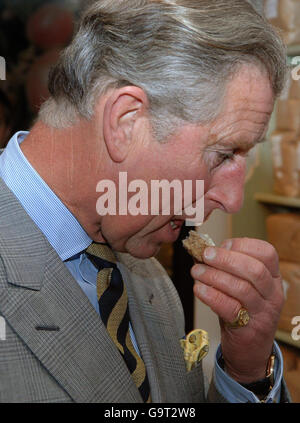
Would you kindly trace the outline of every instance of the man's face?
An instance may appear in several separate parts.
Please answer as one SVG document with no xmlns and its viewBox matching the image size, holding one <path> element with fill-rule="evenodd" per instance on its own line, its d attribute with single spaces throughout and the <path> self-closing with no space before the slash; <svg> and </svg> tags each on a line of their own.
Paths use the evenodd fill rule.
<svg viewBox="0 0 300 423">
<path fill-rule="evenodd" d="M 271 87 L 267 76 L 254 67 L 243 67 L 228 85 L 228 89 L 223 108 L 218 118 L 212 123 L 205 125 L 197 125 L 187 124 L 182 127 L 165 143 L 158 143 L 149 136 L 144 136 L 139 148 L 135 148 L 126 164 L 129 180 L 142 179 L 150 186 L 152 180 L 178 180 L 182 182 L 186 180 L 204 180 L 204 215 L 205 221 L 214 209 L 220 209 L 228 213 L 235 213 L 242 207 L 247 152 L 264 138 L 273 108 L 274 100 Z M 163 242 L 173 242 L 177 239 L 185 217 L 180 215 L 174 216 L 174 212 L 168 216 L 109 216 L 102 218 L 101 231 L 105 239 L 118 251 L 128 252 L 137 257 L 145 258 L 155 255 Z M 172 221 L 176 224 L 175 230 Z"/>
</svg>

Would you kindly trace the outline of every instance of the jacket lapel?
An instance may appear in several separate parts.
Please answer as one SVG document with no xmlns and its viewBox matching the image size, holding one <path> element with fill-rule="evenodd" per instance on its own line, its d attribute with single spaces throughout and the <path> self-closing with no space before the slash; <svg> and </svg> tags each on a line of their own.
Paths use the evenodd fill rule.
<svg viewBox="0 0 300 423">
<path fill-rule="evenodd" d="M 183 354 L 180 344 L 180 340 L 184 335 L 184 324 L 183 313 L 179 312 L 182 304 L 178 304 L 178 310 L 174 311 L 174 298 L 178 298 L 172 283 L 162 270 L 159 264 L 155 263 L 153 259 L 147 260 L 138 260 L 126 254 L 119 254 L 120 268 L 127 285 L 131 320 L 136 338 L 147 369 L 153 402 L 180 402 L 191 401 L 195 390 L 201 388 L 201 368 L 187 375 Z M 178 321 L 174 322 L 175 317 Z"/>
</svg>

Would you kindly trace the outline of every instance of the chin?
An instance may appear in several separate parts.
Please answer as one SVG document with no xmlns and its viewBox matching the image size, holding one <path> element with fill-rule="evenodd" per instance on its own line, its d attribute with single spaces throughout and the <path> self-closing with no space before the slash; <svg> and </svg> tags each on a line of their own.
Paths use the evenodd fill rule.
<svg viewBox="0 0 300 423">
<path fill-rule="evenodd" d="M 135 245 L 131 245 L 129 242 L 127 246 L 126 244 L 126 252 L 136 258 L 143 259 L 145 259 L 153 257 L 158 254 L 159 251 L 162 243 L 158 244 L 151 243 L 147 244 L 147 243 L 142 244 L 144 243 L 139 244 L 135 243 Z"/>
</svg>

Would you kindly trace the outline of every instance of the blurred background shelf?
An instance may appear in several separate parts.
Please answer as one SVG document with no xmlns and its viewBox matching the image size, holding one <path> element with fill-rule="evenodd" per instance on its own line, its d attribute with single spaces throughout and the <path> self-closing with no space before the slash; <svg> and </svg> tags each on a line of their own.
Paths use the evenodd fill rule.
<svg viewBox="0 0 300 423">
<path fill-rule="evenodd" d="M 275 205 L 297 208 L 299 208 L 300 210 L 300 198 L 293 198 L 291 197 L 281 196 L 271 193 L 262 192 L 258 192 L 254 194 L 254 196 L 255 200 L 261 203 Z"/>
</svg>

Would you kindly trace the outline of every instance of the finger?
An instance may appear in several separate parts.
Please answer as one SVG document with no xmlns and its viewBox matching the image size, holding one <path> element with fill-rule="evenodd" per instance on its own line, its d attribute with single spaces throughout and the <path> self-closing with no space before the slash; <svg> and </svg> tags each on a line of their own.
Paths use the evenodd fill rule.
<svg viewBox="0 0 300 423">
<path fill-rule="evenodd" d="M 226 322 L 231 322 L 235 320 L 242 306 L 236 299 L 230 297 L 216 289 L 200 282 L 196 282 L 193 289 L 195 296 L 212 309 L 220 318 Z"/>
<path fill-rule="evenodd" d="M 273 278 L 265 265 L 257 259 L 239 252 L 213 247 L 209 247 L 205 249 L 203 256 L 204 262 L 208 265 L 237 277 L 245 280 L 251 283 L 258 291 L 264 299 L 268 299 L 274 290 Z"/>
<path fill-rule="evenodd" d="M 263 306 L 263 298 L 250 282 L 225 272 L 203 264 L 198 264 L 193 267 L 191 271 L 192 277 L 197 281 L 214 288 L 228 296 L 235 299 L 250 311 L 254 313 L 258 312 Z"/>
<path fill-rule="evenodd" d="M 228 250 L 235 251 L 248 255 L 264 263 L 274 278 L 280 276 L 279 265 L 279 260 L 277 252 L 273 246 L 273 245 L 265 241 L 257 239 L 245 238 L 235 238 L 226 240 L 220 247 Z"/>
</svg>

